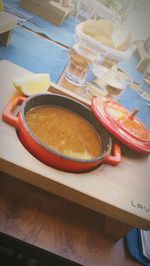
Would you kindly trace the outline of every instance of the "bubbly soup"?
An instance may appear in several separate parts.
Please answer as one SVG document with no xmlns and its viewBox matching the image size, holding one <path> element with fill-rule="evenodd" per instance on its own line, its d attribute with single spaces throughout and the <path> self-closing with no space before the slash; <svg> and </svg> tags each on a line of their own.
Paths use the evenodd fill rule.
<svg viewBox="0 0 150 266">
<path fill-rule="evenodd" d="M 78 159 L 91 159 L 100 156 L 102 152 L 102 144 L 100 138 L 97 133 L 95 129 L 83 118 L 79 115 L 63 107 L 42 105 L 42 106 L 35 107 L 29 110 L 25 115 L 26 121 L 29 127 L 38 139 L 51 148 L 67 156 Z"/>
</svg>

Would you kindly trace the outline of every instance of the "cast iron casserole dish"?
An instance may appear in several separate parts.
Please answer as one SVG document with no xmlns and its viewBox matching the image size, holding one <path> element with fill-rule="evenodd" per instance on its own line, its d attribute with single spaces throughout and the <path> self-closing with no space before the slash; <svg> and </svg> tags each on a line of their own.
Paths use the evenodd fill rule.
<svg viewBox="0 0 150 266">
<path fill-rule="evenodd" d="M 97 119 L 91 110 L 80 103 L 68 97 L 55 94 L 39 94 L 32 96 L 27 99 L 21 96 L 16 97 L 11 99 L 4 109 L 2 118 L 6 123 L 10 124 L 16 128 L 17 134 L 21 142 L 26 149 L 35 157 L 42 162 L 53 167 L 64 171 L 73 172 L 84 172 L 89 171 L 95 168 L 101 164 L 101 163 L 105 163 L 115 165 L 120 162 L 120 148 L 116 143 L 114 146 L 113 156 L 109 155 L 112 149 L 112 139 L 108 132 Z M 51 148 L 42 142 L 34 135 L 32 131 L 28 126 L 25 117 L 26 112 L 32 108 L 42 105 L 52 105 L 64 107 L 78 114 L 84 118 L 94 127 L 100 138 L 102 142 L 102 153 L 100 156 L 93 159 L 75 159 L 64 155 Z M 13 112 L 17 105 L 21 105 L 18 116 L 14 116 Z"/>
</svg>

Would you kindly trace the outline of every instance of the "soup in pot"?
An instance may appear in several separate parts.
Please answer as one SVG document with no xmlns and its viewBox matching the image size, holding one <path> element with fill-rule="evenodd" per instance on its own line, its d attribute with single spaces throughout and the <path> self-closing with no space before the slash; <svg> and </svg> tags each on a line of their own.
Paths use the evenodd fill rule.
<svg viewBox="0 0 150 266">
<path fill-rule="evenodd" d="M 27 124 L 37 138 L 45 144 L 51 148 L 67 156 L 77 159 L 94 159 L 102 154 L 102 143 L 100 137 L 96 131 L 88 121 L 76 113 L 66 108 L 55 106 L 42 105 L 32 108 L 27 112 L 25 116 Z"/>
</svg>

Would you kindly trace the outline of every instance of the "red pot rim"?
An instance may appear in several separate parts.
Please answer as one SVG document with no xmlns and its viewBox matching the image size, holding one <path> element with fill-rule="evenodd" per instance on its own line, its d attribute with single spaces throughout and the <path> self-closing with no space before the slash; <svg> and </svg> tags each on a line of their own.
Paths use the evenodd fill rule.
<svg viewBox="0 0 150 266">
<path fill-rule="evenodd" d="M 26 130 L 33 139 L 45 149 L 64 159 L 73 161 L 78 162 L 86 163 L 89 162 L 103 161 L 110 153 L 112 149 L 112 139 L 106 129 L 103 128 L 105 131 L 108 137 L 109 142 L 107 145 L 107 150 L 104 152 L 99 156 L 92 159 L 79 159 L 70 157 L 65 155 L 43 143 L 32 131 L 28 125 L 27 125 L 25 117 L 25 108 L 29 101 L 31 101 L 35 98 L 38 97 L 47 96 L 51 97 L 54 96 L 59 97 L 70 100 L 73 102 L 78 103 L 76 104 L 80 105 L 86 109 L 91 112 L 92 116 L 93 114 L 91 110 L 90 110 L 84 105 L 68 97 L 57 94 L 41 94 L 43 95 L 36 94 L 38 95 L 31 96 L 25 100 L 21 106 L 20 111 L 20 116 L 24 126 Z M 66 108 L 74 112 L 76 112 L 73 110 L 63 106 L 63 108 Z M 100 137 L 102 139 L 100 134 L 98 133 L 96 129 L 95 129 L 97 133 Z M 96 128 L 92 125 L 91 123 L 92 127 Z M 58 105 L 56 104 L 54 103 L 54 105 Z M 88 120 L 87 121 L 90 123 Z M 37 104 L 36 106 L 38 106 Z M 95 118 L 96 120 L 96 117 Z"/>
</svg>

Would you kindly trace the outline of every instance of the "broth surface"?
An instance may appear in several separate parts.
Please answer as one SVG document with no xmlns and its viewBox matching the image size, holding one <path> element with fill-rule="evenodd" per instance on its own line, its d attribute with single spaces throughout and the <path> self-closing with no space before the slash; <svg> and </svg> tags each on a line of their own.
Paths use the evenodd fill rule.
<svg viewBox="0 0 150 266">
<path fill-rule="evenodd" d="M 97 133 L 95 129 L 91 126 L 89 122 L 76 113 L 71 111 L 66 108 L 55 106 L 51 106 L 43 105 L 31 109 L 25 114 L 26 121 L 29 127 L 38 139 L 53 149 L 67 156 L 78 159 L 91 159 L 100 156 L 102 152 L 102 144 L 100 138 Z"/>
</svg>

